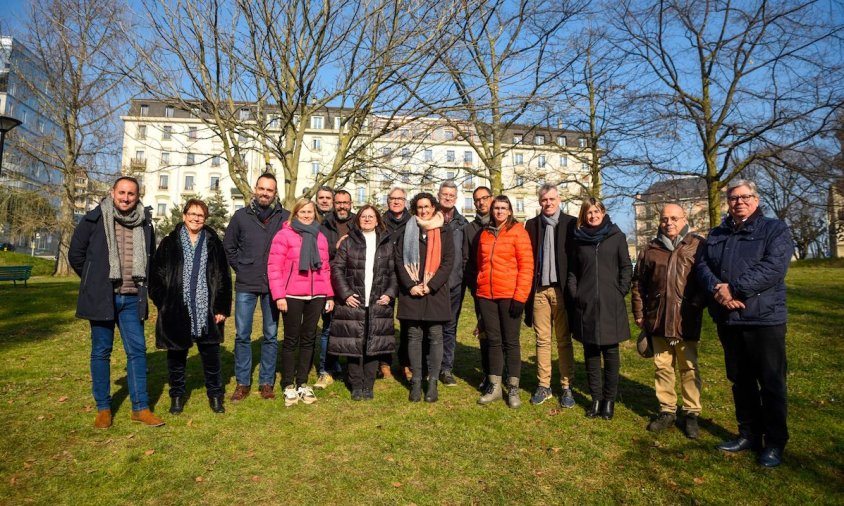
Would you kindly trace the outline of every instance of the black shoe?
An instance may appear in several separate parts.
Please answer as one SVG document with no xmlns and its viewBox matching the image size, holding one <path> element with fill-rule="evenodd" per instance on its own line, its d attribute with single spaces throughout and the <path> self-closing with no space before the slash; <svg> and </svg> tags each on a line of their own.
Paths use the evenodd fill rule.
<svg viewBox="0 0 844 506">
<path fill-rule="evenodd" d="M 658 416 L 647 425 L 647 430 L 653 432 L 660 432 L 670 428 L 674 426 L 676 419 L 676 414 L 669 412 L 660 412 Z"/>
<path fill-rule="evenodd" d="M 686 413 L 684 420 L 683 431 L 687 438 L 692 439 L 697 439 L 699 435 L 698 418 L 698 414 L 690 414 Z"/>
<path fill-rule="evenodd" d="M 409 402 L 420 402 L 422 397 L 421 386 L 421 378 L 414 378 L 411 382 L 411 390 L 409 396 Z"/>
<path fill-rule="evenodd" d="M 428 381 L 428 386 L 425 397 L 425 401 L 429 403 L 437 402 L 438 398 L 438 381 L 435 379 L 433 379 Z"/>
<path fill-rule="evenodd" d="M 171 406 L 169 412 L 174 415 L 178 415 L 183 412 L 184 404 L 184 397 L 171 397 Z"/>
<path fill-rule="evenodd" d="M 213 397 L 209 398 L 209 402 L 210 408 L 214 413 L 220 414 L 225 413 L 225 409 L 223 403 L 223 396 Z"/>
<path fill-rule="evenodd" d="M 779 466 L 782 462 L 782 448 L 776 447 L 765 447 L 758 456 L 758 462 L 762 467 L 771 468 Z"/>
<path fill-rule="evenodd" d="M 605 420 L 611 420 L 614 415 L 614 406 L 615 402 L 611 400 L 604 400 L 601 409 L 601 417 Z"/>
<path fill-rule="evenodd" d="M 601 411 L 603 401 L 599 400 L 593 400 L 590 408 L 586 410 L 585 416 L 588 418 L 595 418 L 600 416 L 602 409 Z"/>
<path fill-rule="evenodd" d="M 458 385 L 451 371 L 444 371 L 440 374 L 440 378 L 443 385 L 447 387 L 452 387 Z"/>
<path fill-rule="evenodd" d="M 364 399 L 363 390 L 359 389 L 353 389 L 351 395 L 351 399 L 354 401 L 360 401 Z"/>
<path fill-rule="evenodd" d="M 364 400 L 373 400 L 374 398 L 374 392 L 372 388 L 364 388 L 362 392 L 363 401 Z"/>
<path fill-rule="evenodd" d="M 735 453 L 757 448 L 757 444 L 756 439 L 739 436 L 737 439 L 725 441 L 716 446 L 717 449 L 731 453 Z"/>
</svg>

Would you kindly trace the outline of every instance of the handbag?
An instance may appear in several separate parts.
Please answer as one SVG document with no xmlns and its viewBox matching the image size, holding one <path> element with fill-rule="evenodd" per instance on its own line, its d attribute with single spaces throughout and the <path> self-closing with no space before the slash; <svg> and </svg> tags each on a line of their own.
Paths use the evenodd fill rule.
<svg viewBox="0 0 844 506">
<path fill-rule="evenodd" d="M 642 358 L 651 358 L 654 356 L 653 345 L 651 337 L 645 330 L 642 330 L 639 335 L 636 343 L 637 351 Z"/>
</svg>

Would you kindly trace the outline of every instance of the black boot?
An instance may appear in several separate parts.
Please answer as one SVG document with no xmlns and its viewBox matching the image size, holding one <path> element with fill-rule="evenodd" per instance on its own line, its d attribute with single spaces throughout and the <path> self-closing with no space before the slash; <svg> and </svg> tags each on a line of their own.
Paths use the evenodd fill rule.
<svg viewBox="0 0 844 506">
<path fill-rule="evenodd" d="M 615 402 L 612 400 L 605 400 L 602 405 L 601 410 L 600 416 L 605 420 L 611 420 L 614 415 L 614 406 Z"/>
<path fill-rule="evenodd" d="M 438 398 L 438 379 L 430 379 L 428 382 L 428 386 L 425 397 L 425 401 L 429 403 L 437 402 Z"/>
<path fill-rule="evenodd" d="M 414 377 L 411 381 L 411 390 L 409 396 L 409 402 L 420 402 L 422 395 L 421 381 L 421 377 Z"/>
<path fill-rule="evenodd" d="M 183 412 L 184 404 L 184 397 L 171 397 L 171 406 L 169 412 L 174 415 L 178 415 Z"/>
<path fill-rule="evenodd" d="M 220 414 L 225 413 L 225 409 L 223 405 L 223 396 L 213 397 L 209 398 L 209 402 L 210 408 L 214 413 Z"/>
<path fill-rule="evenodd" d="M 599 400 L 593 400 L 591 406 L 587 410 L 585 414 L 587 418 L 595 418 L 600 416 L 603 401 Z"/>
</svg>

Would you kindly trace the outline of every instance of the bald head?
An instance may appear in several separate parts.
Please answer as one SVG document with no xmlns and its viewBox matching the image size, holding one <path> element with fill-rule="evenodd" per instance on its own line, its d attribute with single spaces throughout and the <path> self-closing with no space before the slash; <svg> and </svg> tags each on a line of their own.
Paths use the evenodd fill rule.
<svg viewBox="0 0 844 506">
<path fill-rule="evenodd" d="M 676 204 L 666 204 L 662 209 L 660 213 L 660 223 L 659 227 L 661 232 L 671 240 L 676 238 L 687 224 L 686 214 L 683 208 Z"/>
</svg>

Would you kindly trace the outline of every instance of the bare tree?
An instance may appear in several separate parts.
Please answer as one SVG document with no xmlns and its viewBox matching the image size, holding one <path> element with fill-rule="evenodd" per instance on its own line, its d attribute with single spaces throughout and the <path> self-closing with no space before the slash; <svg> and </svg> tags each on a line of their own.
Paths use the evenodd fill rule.
<svg viewBox="0 0 844 506">
<path fill-rule="evenodd" d="M 120 153 L 120 130 L 115 123 L 116 113 L 125 103 L 126 92 L 124 79 L 115 72 L 115 61 L 130 62 L 132 57 L 126 37 L 131 28 L 125 17 L 123 4 L 115 0 L 33 0 L 24 41 L 35 56 L 39 73 L 19 73 L 41 112 L 58 123 L 59 131 L 48 130 L 29 140 L 22 139 L 20 147 L 27 155 L 62 175 L 62 184 L 44 190 L 60 199 L 58 227 L 60 238 L 56 275 L 70 274 L 67 258 L 68 245 L 74 228 L 74 211 L 78 200 L 88 196 L 77 193 L 76 178 L 114 171 L 110 165 Z"/>
<path fill-rule="evenodd" d="M 707 182 L 710 224 L 715 225 L 720 218 L 720 191 L 733 178 L 754 163 L 775 158 L 785 151 L 798 148 L 830 129 L 837 109 L 841 107 L 844 74 L 840 49 L 833 46 L 842 33 L 842 27 L 829 21 L 841 18 L 830 11 L 841 5 L 812 1 L 780 1 L 754 0 L 740 3 L 724 0 L 702 2 L 691 0 L 623 0 L 616 5 L 610 19 L 623 39 L 627 55 L 646 65 L 649 71 L 639 92 L 651 104 L 648 118 L 653 134 L 641 139 L 641 150 L 649 149 L 663 160 L 651 159 L 651 168 L 661 175 L 702 177 Z"/>
</svg>

